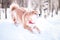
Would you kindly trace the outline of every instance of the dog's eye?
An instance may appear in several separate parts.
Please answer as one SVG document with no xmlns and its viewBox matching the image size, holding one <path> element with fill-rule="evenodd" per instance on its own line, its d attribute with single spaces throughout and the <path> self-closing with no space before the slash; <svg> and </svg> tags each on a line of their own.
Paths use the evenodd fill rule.
<svg viewBox="0 0 60 40">
<path fill-rule="evenodd" d="M 34 14 L 36 14 L 35 12 Z"/>
</svg>

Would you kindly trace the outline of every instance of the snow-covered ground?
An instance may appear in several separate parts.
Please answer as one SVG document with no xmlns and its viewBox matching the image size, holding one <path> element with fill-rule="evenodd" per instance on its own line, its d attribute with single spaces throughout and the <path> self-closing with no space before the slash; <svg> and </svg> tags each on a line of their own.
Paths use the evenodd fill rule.
<svg viewBox="0 0 60 40">
<path fill-rule="evenodd" d="M 58 16 L 56 15 L 55 14 L 53 18 L 51 17 L 50 16 L 45 19 L 46 18 L 40 17 L 39 17 L 36 23 L 38 26 L 41 32 L 39 33 L 41 34 L 36 33 L 32 33 L 27 30 L 26 30 L 21 26 L 23 25 L 19 25 L 18 27 L 14 25 L 11 19 L 9 12 L 7 10 L 8 14 L 8 19 L 6 19 L 2 20 L 4 19 L 0 20 L 0 40 L 60 40 L 60 11 Z"/>
</svg>

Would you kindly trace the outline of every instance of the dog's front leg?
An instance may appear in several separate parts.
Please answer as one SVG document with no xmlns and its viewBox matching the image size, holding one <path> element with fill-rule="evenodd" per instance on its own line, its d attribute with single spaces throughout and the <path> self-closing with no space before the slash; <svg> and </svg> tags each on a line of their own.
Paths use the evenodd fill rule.
<svg viewBox="0 0 60 40">
<path fill-rule="evenodd" d="M 24 29 L 26 29 L 33 33 L 33 32 L 32 28 L 25 24 L 24 25 Z"/>
<path fill-rule="evenodd" d="M 40 33 L 40 29 L 38 27 L 34 26 L 33 29 L 35 29 L 39 32 L 37 33 Z"/>
</svg>

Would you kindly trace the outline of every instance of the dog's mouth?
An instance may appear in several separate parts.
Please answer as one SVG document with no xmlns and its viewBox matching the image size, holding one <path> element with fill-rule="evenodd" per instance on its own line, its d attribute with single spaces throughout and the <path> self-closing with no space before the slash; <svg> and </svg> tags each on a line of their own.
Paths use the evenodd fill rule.
<svg viewBox="0 0 60 40">
<path fill-rule="evenodd" d="M 34 21 L 33 23 L 30 19 L 29 22 L 30 24 L 34 24 Z"/>
</svg>

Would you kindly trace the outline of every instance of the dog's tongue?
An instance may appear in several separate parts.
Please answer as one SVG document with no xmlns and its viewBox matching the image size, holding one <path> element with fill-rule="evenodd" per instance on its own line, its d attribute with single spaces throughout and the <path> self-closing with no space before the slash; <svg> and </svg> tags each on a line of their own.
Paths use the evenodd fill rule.
<svg viewBox="0 0 60 40">
<path fill-rule="evenodd" d="M 31 24 L 35 24 L 30 20 L 29 23 Z"/>
</svg>

